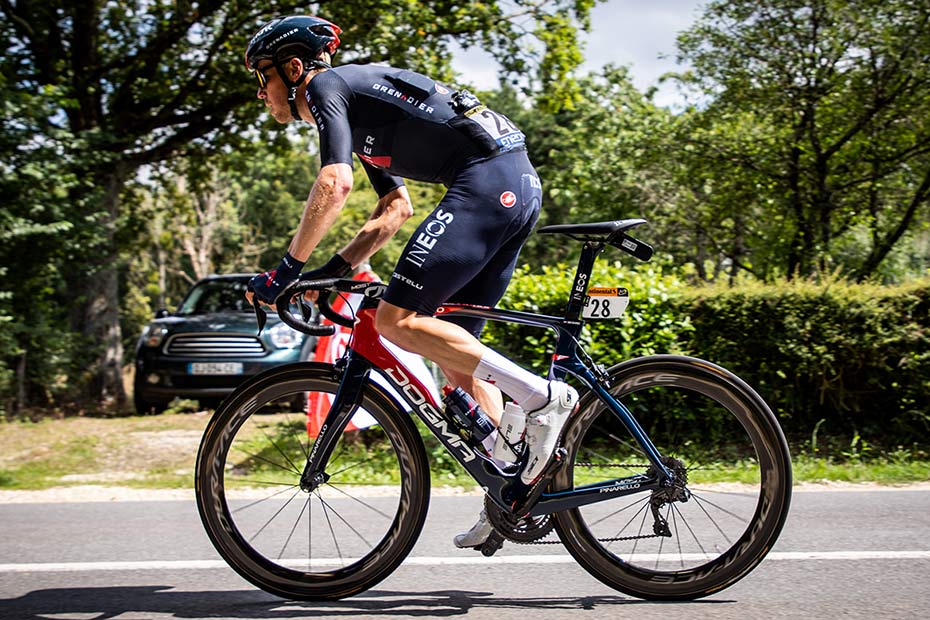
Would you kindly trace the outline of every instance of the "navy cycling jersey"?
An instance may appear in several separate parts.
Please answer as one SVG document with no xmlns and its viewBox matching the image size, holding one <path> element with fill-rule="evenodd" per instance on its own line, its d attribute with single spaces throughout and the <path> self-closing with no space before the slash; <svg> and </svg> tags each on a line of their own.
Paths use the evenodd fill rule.
<svg viewBox="0 0 930 620">
<path fill-rule="evenodd" d="M 307 102 L 320 132 L 321 165 L 337 163 L 353 164 L 352 153 L 358 154 L 378 195 L 382 196 L 403 184 L 402 178 L 452 185 L 459 172 L 469 164 L 510 151 L 524 148 L 525 136 L 508 118 L 485 107 L 466 91 L 455 91 L 423 75 L 400 69 L 370 65 L 343 65 L 316 75 L 306 89 Z"/>
</svg>

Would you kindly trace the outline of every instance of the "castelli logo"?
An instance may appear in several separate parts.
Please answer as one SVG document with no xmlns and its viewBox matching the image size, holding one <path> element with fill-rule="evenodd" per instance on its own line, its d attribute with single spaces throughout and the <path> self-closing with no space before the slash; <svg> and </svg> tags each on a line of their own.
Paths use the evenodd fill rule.
<svg viewBox="0 0 930 620">
<path fill-rule="evenodd" d="M 506 208 L 512 208 L 516 203 L 516 198 L 515 194 L 511 191 L 507 191 L 502 193 L 500 197 L 500 203 Z"/>
</svg>

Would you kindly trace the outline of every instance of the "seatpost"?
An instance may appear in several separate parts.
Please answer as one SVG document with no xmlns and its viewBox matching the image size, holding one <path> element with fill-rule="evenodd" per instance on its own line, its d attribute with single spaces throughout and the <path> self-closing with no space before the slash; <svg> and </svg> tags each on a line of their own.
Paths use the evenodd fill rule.
<svg viewBox="0 0 930 620">
<path fill-rule="evenodd" d="M 565 320 L 574 321 L 579 320 L 583 309 L 586 293 L 590 283 L 590 278 L 597 255 L 604 249 L 604 242 L 586 241 L 583 247 L 575 275 L 569 300 L 565 310 Z"/>
</svg>

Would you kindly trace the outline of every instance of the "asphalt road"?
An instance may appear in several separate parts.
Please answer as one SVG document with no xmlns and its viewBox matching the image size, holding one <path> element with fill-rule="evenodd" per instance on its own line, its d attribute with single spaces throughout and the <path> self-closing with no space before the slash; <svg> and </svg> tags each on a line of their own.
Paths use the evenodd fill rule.
<svg viewBox="0 0 930 620">
<path fill-rule="evenodd" d="M 791 515 L 780 540 L 763 564 L 737 585 L 708 598 L 688 603 L 659 603 L 636 600 L 605 587 L 574 564 L 560 547 L 508 546 L 491 559 L 451 547 L 451 536 L 472 522 L 480 497 L 435 497 L 424 534 L 407 563 L 371 591 L 347 600 L 330 603 L 296 603 L 282 600 L 255 589 L 223 564 L 204 535 L 193 501 L 162 501 L 7 504 L 0 507 L 0 618 L 73 620 L 102 619 L 182 619 L 401 618 L 464 616 L 476 619 L 545 618 L 668 618 L 671 614 L 687 619 L 826 618 L 912 619 L 930 617 L 930 490 L 881 490 L 873 491 L 796 491 Z"/>
</svg>

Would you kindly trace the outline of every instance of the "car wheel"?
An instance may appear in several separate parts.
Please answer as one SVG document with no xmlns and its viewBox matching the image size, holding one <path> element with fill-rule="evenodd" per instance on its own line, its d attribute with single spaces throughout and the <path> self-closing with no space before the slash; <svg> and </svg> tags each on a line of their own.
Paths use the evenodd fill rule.
<svg viewBox="0 0 930 620">
<path fill-rule="evenodd" d="M 142 387 L 138 381 L 134 381 L 133 388 L 133 402 L 135 410 L 138 415 L 148 415 L 161 414 L 166 410 L 168 403 L 162 402 L 154 402 L 146 399 Z"/>
</svg>

